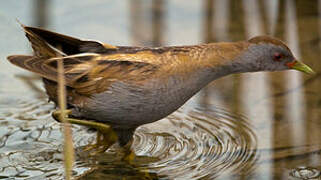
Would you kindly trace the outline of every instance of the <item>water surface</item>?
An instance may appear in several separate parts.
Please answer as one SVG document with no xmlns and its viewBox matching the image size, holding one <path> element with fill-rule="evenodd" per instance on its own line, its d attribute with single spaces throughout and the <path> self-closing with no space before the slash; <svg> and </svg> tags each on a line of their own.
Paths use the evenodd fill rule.
<svg viewBox="0 0 321 180">
<path fill-rule="evenodd" d="M 192 1 L 187 3 L 183 0 L 165 1 L 80 1 L 76 3 L 61 0 L 45 1 L 28 0 L 24 1 L 12 0 L 1 3 L 0 11 L 0 69 L 0 179 L 63 179 L 63 163 L 62 150 L 63 138 L 60 125 L 50 117 L 55 105 L 48 103 L 39 77 L 13 66 L 6 61 L 6 56 L 13 54 L 26 54 L 32 52 L 19 26 L 15 21 L 16 17 L 25 24 L 45 27 L 63 33 L 78 37 L 95 39 L 117 45 L 167 45 L 196 44 L 206 42 L 243 40 L 259 34 L 273 35 L 286 41 L 297 57 L 312 67 L 316 71 L 316 75 L 310 76 L 295 72 L 257 73 L 229 76 L 214 82 L 195 96 L 179 110 L 163 120 L 140 127 L 135 133 L 133 149 L 137 155 L 133 166 L 121 161 L 116 147 L 96 157 L 90 157 L 82 148 L 95 140 L 95 132 L 79 126 L 73 126 L 73 135 L 76 151 L 74 174 L 78 179 L 95 179 L 100 178 L 117 179 L 271 179 L 320 178 L 321 164 L 321 79 L 320 53 L 321 47 L 321 2 L 316 0 L 305 1 L 251 0 L 222 0 Z"/>
</svg>

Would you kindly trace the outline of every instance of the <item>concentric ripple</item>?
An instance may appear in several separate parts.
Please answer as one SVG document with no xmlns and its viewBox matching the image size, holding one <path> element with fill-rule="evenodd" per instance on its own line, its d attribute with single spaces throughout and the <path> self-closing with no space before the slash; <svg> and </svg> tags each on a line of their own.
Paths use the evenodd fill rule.
<svg viewBox="0 0 321 180">
<path fill-rule="evenodd" d="M 199 109 L 186 112 L 178 111 L 165 120 L 139 128 L 136 133 L 134 144 L 136 154 L 144 156 L 150 156 L 158 158 L 160 160 L 152 163 L 145 164 L 146 168 L 154 171 L 160 176 L 164 176 L 168 178 L 183 179 L 213 178 L 226 175 L 230 176 L 240 173 L 248 173 L 252 168 L 257 159 L 256 150 L 256 137 L 249 125 L 243 117 L 234 115 L 222 109 L 209 110 Z"/>
</svg>

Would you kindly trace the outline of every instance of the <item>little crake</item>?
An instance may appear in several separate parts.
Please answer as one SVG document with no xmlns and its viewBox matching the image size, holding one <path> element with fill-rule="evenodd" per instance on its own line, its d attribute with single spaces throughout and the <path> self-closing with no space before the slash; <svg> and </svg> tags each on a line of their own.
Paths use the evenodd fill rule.
<svg viewBox="0 0 321 180">
<path fill-rule="evenodd" d="M 213 43 L 191 46 L 180 46 L 149 48 L 145 47 L 114 46 L 94 41 L 82 40 L 38 28 L 22 26 L 32 46 L 34 55 L 17 55 L 9 56 L 8 59 L 11 63 L 40 75 L 43 79 L 49 99 L 57 103 L 57 67 L 58 61 L 62 61 L 64 65 L 64 75 L 66 83 L 69 122 L 92 127 L 98 129 L 97 144 L 91 147 L 103 152 L 117 141 L 122 146 L 129 146 L 136 128 L 141 125 L 154 122 L 163 118 L 175 111 L 196 93 L 213 80 L 231 74 L 247 72 L 268 71 L 297 70 L 308 73 L 313 73 L 312 69 L 295 58 L 288 47 L 280 40 L 266 36 L 258 36 L 246 41 Z M 60 112 L 56 111 L 53 116 L 57 118 Z"/>
</svg>

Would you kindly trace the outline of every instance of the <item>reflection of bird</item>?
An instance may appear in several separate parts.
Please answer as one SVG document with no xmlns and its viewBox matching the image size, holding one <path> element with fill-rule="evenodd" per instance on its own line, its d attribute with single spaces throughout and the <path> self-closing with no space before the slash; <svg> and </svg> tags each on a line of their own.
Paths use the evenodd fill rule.
<svg viewBox="0 0 321 180">
<path fill-rule="evenodd" d="M 69 118 L 69 122 L 96 128 L 98 132 L 96 148 L 100 151 L 104 151 L 117 141 L 123 146 L 130 143 L 135 129 L 140 125 L 153 122 L 165 117 L 177 109 L 202 88 L 212 81 L 223 76 L 236 73 L 262 71 L 274 71 L 294 69 L 308 73 L 314 72 L 308 67 L 295 59 L 287 46 L 279 40 L 265 36 L 255 37 L 247 41 L 224 43 L 214 43 L 191 46 L 163 47 L 154 48 L 114 46 L 93 41 L 81 40 L 41 29 L 23 26 L 26 35 L 32 45 L 34 56 L 22 55 L 9 56 L 8 60 L 15 65 L 36 73 L 42 76 L 49 99 L 57 103 L 57 62 L 62 60 L 64 65 L 64 74 L 67 90 L 67 98 Z M 59 111 L 54 115 L 58 118 Z"/>
</svg>

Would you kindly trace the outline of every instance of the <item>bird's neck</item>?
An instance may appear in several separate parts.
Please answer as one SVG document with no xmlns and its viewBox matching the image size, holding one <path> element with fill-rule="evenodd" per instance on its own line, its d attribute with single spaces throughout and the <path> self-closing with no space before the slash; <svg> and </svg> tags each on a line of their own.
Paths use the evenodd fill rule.
<svg viewBox="0 0 321 180">
<path fill-rule="evenodd" d="M 245 41 L 238 42 L 233 42 L 213 43 L 204 45 L 200 48 L 197 56 L 191 61 L 191 66 L 195 69 L 193 70 L 197 75 L 200 79 L 206 79 L 210 82 L 216 79 L 227 75 L 236 73 L 247 72 L 248 70 L 247 66 L 246 61 L 243 60 L 244 54 L 248 48 L 250 44 Z"/>
<path fill-rule="evenodd" d="M 187 99 L 209 83 L 214 80 L 227 75 L 236 73 L 245 72 L 244 68 L 238 68 L 240 62 L 241 62 L 240 58 L 245 50 L 248 46 L 245 42 L 239 42 L 235 43 L 216 43 L 201 45 L 193 49 L 194 52 L 192 52 L 188 55 L 178 57 L 175 59 L 180 59 L 179 62 L 175 63 L 176 65 L 171 68 L 170 72 L 164 73 L 169 79 L 168 83 L 164 83 L 176 91 L 180 93 L 184 92 L 187 98 Z"/>
</svg>

